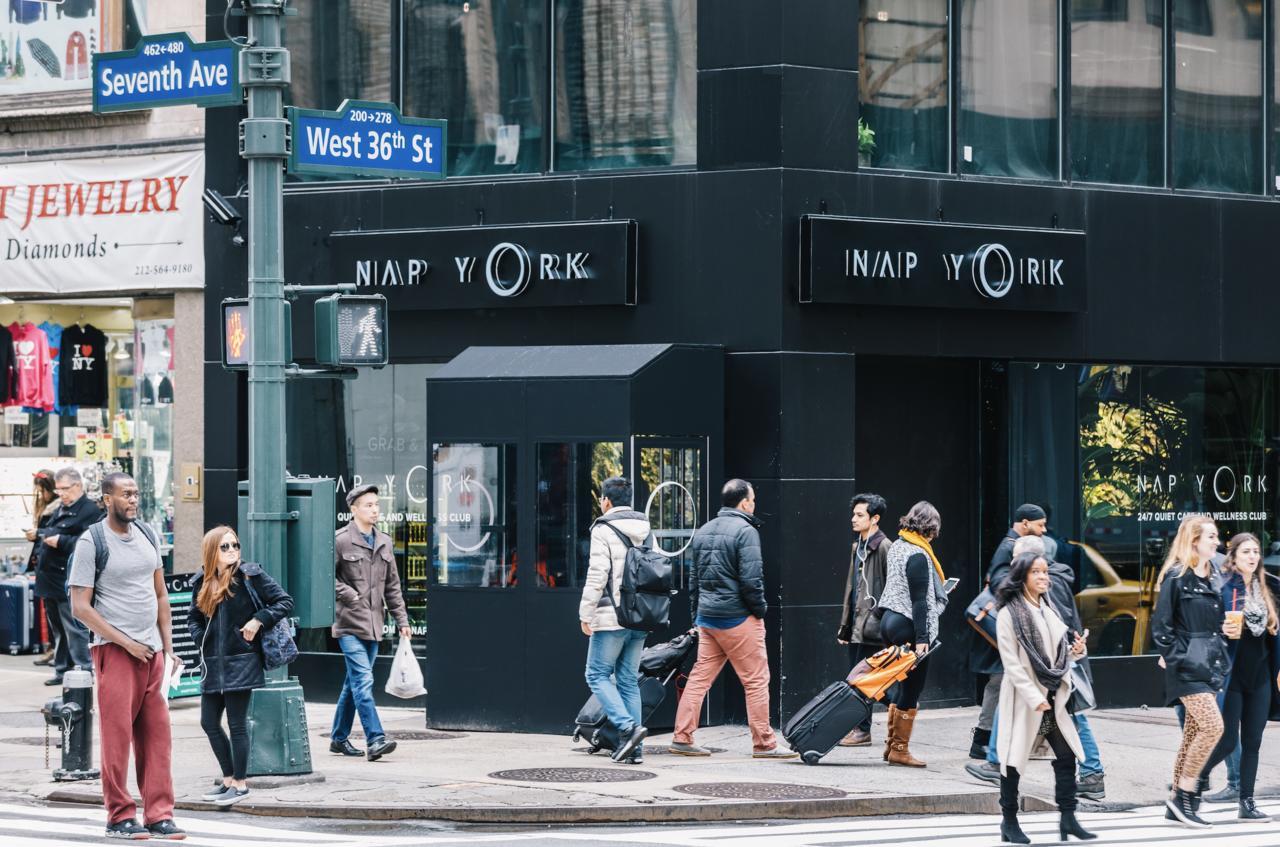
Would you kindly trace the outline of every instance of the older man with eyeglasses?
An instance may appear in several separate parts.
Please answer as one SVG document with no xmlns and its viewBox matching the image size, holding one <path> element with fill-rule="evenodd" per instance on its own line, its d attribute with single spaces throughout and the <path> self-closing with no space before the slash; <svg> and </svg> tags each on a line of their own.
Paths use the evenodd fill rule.
<svg viewBox="0 0 1280 847">
<path fill-rule="evenodd" d="M 36 595 L 45 599 L 50 611 L 48 618 L 58 645 L 54 660 L 55 675 L 44 683 L 50 686 L 61 685 L 64 672 L 75 666 L 91 671 L 92 663 L 89 652 L 89 631 L 73 614 L 67 588 L 67 568 L 78 538 L 88 527 L 102 519 L 101 507 L 85 495 L 82 477 L 76 469 L 64 466 L 54 474 L 54 489 L 61 503 L 48 524 L 36 532 L 41 543 L 35 591 Z"/>
</svg>

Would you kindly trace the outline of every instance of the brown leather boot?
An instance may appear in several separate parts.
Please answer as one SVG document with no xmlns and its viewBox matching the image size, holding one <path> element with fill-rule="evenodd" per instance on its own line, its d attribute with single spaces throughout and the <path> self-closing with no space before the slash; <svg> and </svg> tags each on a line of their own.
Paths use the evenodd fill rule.
<svg viewBox="0 0 1280 847">
<path fill-rule="evenodd" d="M 892 739 L 891 748 L 886 758 L 890 764 L 920 768 L 927 767 L 926 763 L 913 757 L 908 748 L 909 743 L 917 710 L 903 710 L 895 709 L 891 718 L 891 726 L 890 731 Z"/>
<path fill-rule="evenodd" d="M 871 746 L 872 740 L 870 732 L 856 728 L 851 731 L 839 742 L 839 746 L 846 747 L 858 747 Z"/>
<path fill-rule="evenodd" d="M 888 719 L 884 751 L 882 755 L 883 760 L 887 762 L 893 747 L 897 723 L 896 715 L 898 711 L 896 705 L 890 704 L 888 711 Z"/>
</svg>

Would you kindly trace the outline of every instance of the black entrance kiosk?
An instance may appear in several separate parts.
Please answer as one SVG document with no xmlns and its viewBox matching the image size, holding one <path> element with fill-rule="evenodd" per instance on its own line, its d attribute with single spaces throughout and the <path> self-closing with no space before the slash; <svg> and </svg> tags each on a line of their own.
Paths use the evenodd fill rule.
<svg viewBox="0 0 1280 847">
<path fill-rule="evenodd" d="M 668 639 L 691 626 L 687 597 L 688 545 L 694 530 L 717 505 L 723 470 L 723 349 L 713 346 L 655 345 L 470 347 L 427 379 L 428 501 L 430 530 L 422 553 L 429 574 L 426 635 L 427 721 L 432 728 L 567 733 L 588 692 L 583 676 L 587 642 L 578 625 L 578 607 L 588 564 L 589 526 L 598 515 L 600 482 L 619 473 L 635 483 L 635 508 L 648 513 L 658 546 L 671 556 L 676 589 L 669 630 L 652 634 L 649 644 Z M 669 726 L 675 698 L 671 696 L 653 723 Z M 718 697 L 709 698 L 710 718 L 718 719 Z"/>
</svg>

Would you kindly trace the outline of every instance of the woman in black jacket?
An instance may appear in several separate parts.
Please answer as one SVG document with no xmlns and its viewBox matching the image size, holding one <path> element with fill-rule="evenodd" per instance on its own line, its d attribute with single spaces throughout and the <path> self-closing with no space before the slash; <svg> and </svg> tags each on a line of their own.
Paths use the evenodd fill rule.
<svg viewBox="0 0 1280 847">
<path fill-rule="evenodd" d="M 1158 579 L 1159 594 L 1152 622 L 1153 639 L 1165 666 L 1166 697 L 1170 705 L 1180 701 L 1186 712 L 1182 741 L 1174 769 L 1173 797 L 1166 801 L 1166 818 L 1194 828 L 1206 828 L 1210 824 L 1198 816 L 1201 771 L 1223 733 L 1223 723 L 1216 699 L 1223 689 L 1230 663 L 1224 634 L 1226 627 L 1221 597 L 1212 580 L 1212 557 L 1218 550 L 1218 531 L 1207 515 L 1194 515 L 1183 519 Z"/>
<path fill-rule="evenodd" d="M 229 806 L 249 795 L 246 779 L 248 751 L 247 713 L 252 690 L 265 684 L 265 672 L 258 633 L 290 616 L 294 601 L 258 564 L 241 562 L 239 539 L 230 527 L 220 526 L 209 531 L 203 538 L 203 571 L 192 584 L 193 602 L 189 616 L 189 632 L 200 649 L 203 670 L 201 723 L 222 771 L 223 784 L 216 790 L 202 797 L 220 806 Z M 230 741 L 222 729 L 222 716 L 225 711 L 230 731 Z"/>
<path fill-rule="evenodd" d="M 1271 817 L 1257 809 L 1254 794 L 1260 747 L 1266 723 L 1280 701 L 1275 677 L 1280 661 L 1280 624 L 1273 592 L 1273 578 L 1266 575 L 1261 566 L 1261 544 L 1252 533 L 1239 533 L 1231 539 L 1223 570 L 1225 579 L 1221 589 L 1222 602 L 1229 611 L 1238 613 L 1239 620 L 1228 620 L 1229 651 L 1231 663 L 1222 704 L 1224 733 L 1201 772 L 1203 786 L 1213 768 L 1225 760 L 1239 743 L 1241 748 L 1238 819 L 1246 821 L 1270 823 Z"/>
</svg>

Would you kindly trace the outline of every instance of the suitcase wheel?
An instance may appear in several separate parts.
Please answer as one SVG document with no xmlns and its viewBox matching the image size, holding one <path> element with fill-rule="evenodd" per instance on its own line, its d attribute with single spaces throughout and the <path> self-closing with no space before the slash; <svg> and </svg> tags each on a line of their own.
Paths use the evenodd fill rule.
<svg viewBox="0 0 1280 847">
<path fill-rule="evenodd" d="M 581 736 L 580 731 L 576 730 L 575 731 L 572 737 L 572 742 L 575 743 L 579 742 L 581 740 Z"/>
<path fill-rule="evenodd" d="M 801 755 L 802 761 L 807 765 L 816 765 L 822 757 L 822 755 L 816 751 L 807 751 Z"/>
</svg>

